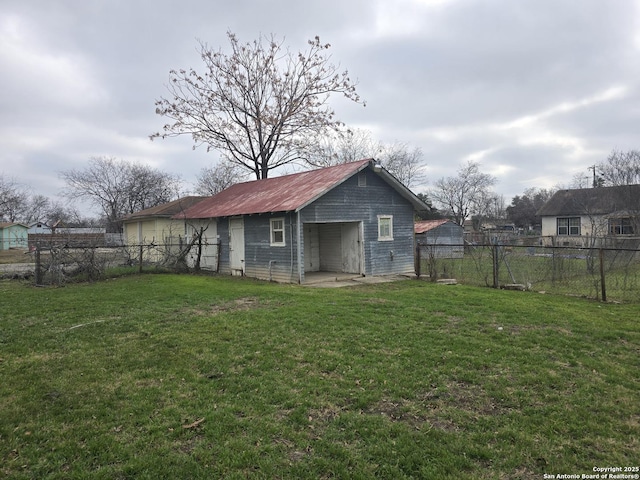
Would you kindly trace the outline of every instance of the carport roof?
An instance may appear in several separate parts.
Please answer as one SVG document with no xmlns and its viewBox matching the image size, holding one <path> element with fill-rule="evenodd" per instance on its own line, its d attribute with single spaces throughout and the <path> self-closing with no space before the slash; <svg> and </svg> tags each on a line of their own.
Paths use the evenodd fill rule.
<svg viewBox="0 0 640 480">
<path fill-rule="evenodd" d="M 364 159 L 358 161 L 320 169 L 302 172 L 294 174 L 236 184 L 180 213 L 176 217 L 189 219 L 210 218 L 291 211 L 298 211 L 317 199 L 358 172 L 373 164 L 374 159 Z M 383 170 L 379 173 L 402 195 L 420 208 L 424 205 L 417 197 L 387 172 Z"/>
</svg>

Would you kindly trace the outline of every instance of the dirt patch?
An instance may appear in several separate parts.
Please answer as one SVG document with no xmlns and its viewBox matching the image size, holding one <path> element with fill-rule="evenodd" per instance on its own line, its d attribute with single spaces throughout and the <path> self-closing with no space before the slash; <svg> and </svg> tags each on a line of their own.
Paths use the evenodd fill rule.
<svg viewBox="0 0 640 480">
<path fill-rule="evenodd" d="M 365 411 L 367 414 L 376 415 L 381 415 L 393 422 L 404 422 L 420 430 L 422 426 L 429 421 L 425 413 L 419 409 L 417 403 L 406 399 L 395 400 L 387 399 L 383 399 Z M 451 430 L 444 424 L 440 426 L 445 430 Z"/>
<path fill-rule="evenodd" d="M 310 412 L 309 410 L 308 419 L 310 423 L 317 422 L 328 422 L 333 420 L 339 416 L 342 411 L 344 411 L 344 408 L 339 406 L 334 405 L 330 405 L 319 409 L 312 409 Z"/>
<path fill-rule="evenodd" d="M 452 408 L 465 411 L 475 416 L 497 415 L 505 412 L 504 409 L 499 405 L 479 386 L 464 382 L 455 382 L 447 384 L 446 389 L 429 391 L 418 397 L 428 406 L 436 408 Z"/>
<path fill-rule="evenodd" d="M 30 263 L 34 262 L 34 255 L 29 253 L 27 249 L 9 249 L 7 250 L 0 250 L 0 264 L 26 263 Z"/>
<path fill-rule="evenodd" d="M 419 394 L 413 399 L 401 399 L 397 400 L 383 399 L 365 412 L 369 414 L 382 415 L 394 422 L 403 422 L 417 429 L 434 428 L 448 432 L 462 430 L 461 421 L 467 418 L 471 419 L 504 413 L 504 409 L 500 406 L 478 386 L 462 382 L 449 383 L 445 388 L 438 388 Z"/>
<path fill-rule="evenodd" d="M 261 302 L 259 298 L 255 297 L 243 297 L 231 301 L 215 304 L 211 304 L 209 308 L 191 309 L 187 309 L 187 312 L 199 316 L 208 316 L 237 311 L 246 311 L 264 307 L 268 305 L 268 302 Z"/>
</svg>

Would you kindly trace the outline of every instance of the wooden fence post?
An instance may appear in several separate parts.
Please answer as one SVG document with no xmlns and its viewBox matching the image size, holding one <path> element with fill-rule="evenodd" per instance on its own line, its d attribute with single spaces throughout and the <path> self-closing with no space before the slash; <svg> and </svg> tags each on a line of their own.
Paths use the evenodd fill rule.
<svg viewBox="0 0 640 480">
<path fill-rule="evenodd" d="M 36 243 L 35 256 L 35 285 L 37 286 L 42 285 L 42 275 L 41 254 L 40 245 Z"/>
<path fill-rule="evenodd" d="M 416 244 L 415 265 L 415 269 L 416 277 L 419 279 L 421 275 L 421 261 L 420 244 L 418 243 Z"/>
<path fill-rule="evenodd" d="M 143 267 L 143 244 L 139 245 L 139 273 L 142 273 Z"/>
</svg>

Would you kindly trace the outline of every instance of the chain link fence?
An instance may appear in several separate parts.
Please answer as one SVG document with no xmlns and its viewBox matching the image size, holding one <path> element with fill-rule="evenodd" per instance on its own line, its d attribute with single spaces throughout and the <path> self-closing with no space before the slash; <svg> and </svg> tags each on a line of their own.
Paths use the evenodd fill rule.
<svg viewBox="0 0 640 480">
<path fill-rule="evenodd" d="M 102 242 L 93 243 L 81 242 L 41 242 L 32 244 L 30 254 L 33 259 L 33 269 L 22 276 L 33 277 L 36 285 L 59 285 L 74 281 L 96 281 L 107 277 L 127 273 L 161 271 L 182 272 L 206 270 L 217 272 L 219 268 L 219 258 L 220 244 L 202 244 L 197 241 L 187 241 L 177 237 L 166 239 L 167 243 L 130 245 L 106 245 Z"/>
<path fill-rule="evenodd" d="M 418 277 L 436 281 L 579 296 L 603 301 L 626 302 L 640 302 L 640 238 L 576 238 L 568 240 L 556 237 L 486 237 L 482 238 L 467 238 L 462 244 L 416 244 L 416 273 Z M 183 272 L 204 270 L 212 272 L 219 272 L 220 244 L 199 243 L 199 236 L 189 240 L 173 236 L 158 244 L 122 245 L 107 245 L 103 242 L 37 242 L 31 245 L 30 252 L 34 267 L 22 276 L 32 276 L 36 285 L 58 285 L 73 281 L 94 281 L 124 273 L 163 271 Z"/>
<path fill-rule="evenodd" d="M 582 241 L 568 246 L 549 237 L 530 238 L 523 239 L 494 238 L 479 242 L 467 242 L 457 246 L 462 255 L 450 255 L 452 245 L 430 245 L 418 244 L 416 248 L 416 274 L 434 281 L 462 283 L 472 285 L 553 293 L 579 296 L 603 301 L 640 302 L 640 238 L 626 238 L 616 245 L 609 239 Z"/>
</svg>

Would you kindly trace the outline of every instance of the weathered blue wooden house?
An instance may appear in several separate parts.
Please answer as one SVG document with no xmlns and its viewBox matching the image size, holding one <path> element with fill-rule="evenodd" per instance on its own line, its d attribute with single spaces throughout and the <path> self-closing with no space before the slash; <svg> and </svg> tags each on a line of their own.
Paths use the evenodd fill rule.
<svg viewBox="0 0 640 480">
<path fill-rule="evenodd" d="M 205 245 L 219 245 L 219 272 L 283 282 L 305 283 L 305 275 L 314 272 L 350 273 L 366 276 L 414 272 L 414 211 L 428 209 L 420 199 L 372 159 L 365 160 L 273 178 L 237 184 L 193 206 L 180 215 L 195 230 L 204 227 Z"/>
</svg>

